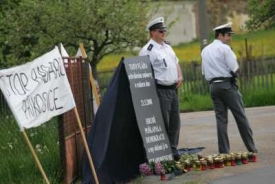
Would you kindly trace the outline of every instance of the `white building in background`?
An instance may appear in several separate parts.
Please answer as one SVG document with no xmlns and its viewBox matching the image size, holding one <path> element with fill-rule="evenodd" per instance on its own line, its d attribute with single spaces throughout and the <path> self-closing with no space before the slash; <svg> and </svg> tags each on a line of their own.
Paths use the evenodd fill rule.
<svg viewBox="0 0 275 184">
<path fill-rule="evenodd" d="M 152 20 L 160 16 L 164 16 L 165 18 L 165 24 L 167 27 L 167 39 L 171 44 L 172 45 L 177 45 L 181 43 L 184 43 L 192 41 L 192 40 L 197 38 L 196 23 L 196 16 L 194 11 L 193 11 L 195 3 L 190 1 L 177 1 L 173 2 L 169 1 L 170 2 L 153 2 L 156 4 L 160 4 L 160 6 L 158 10 L 155 15 L 151 18 Z"/>
<path fill-rule="evenodd" d="M 196 9 L 197 9 L 196 1 L 188 1 L 182 0 L 184 1 L 162 1 L 152 2 L 156 4 L 155 7 L 159 6 L 158 10 L 153 16 L 150 20 L 152 20 L 157 17 L 161 16 L 165 17 L 165 23 L 168 31 L 166 39 L 173 45 L 177 45 L 182 43 L 186 43 L 198 38 L 199 37 L 198 22 L 198 17 Z M 233 29 L 237 32 L 245 32 L 245 23 L 248 19 L 248 16 L 243 14 L 242 15 L 238 15 L 234 13 L 234 17 L 232 18 L 228 17 L 228 22 L 233 21 Z M 175 22 L 170 27 L 169 24 L 173 21 Z"/>
</svg>

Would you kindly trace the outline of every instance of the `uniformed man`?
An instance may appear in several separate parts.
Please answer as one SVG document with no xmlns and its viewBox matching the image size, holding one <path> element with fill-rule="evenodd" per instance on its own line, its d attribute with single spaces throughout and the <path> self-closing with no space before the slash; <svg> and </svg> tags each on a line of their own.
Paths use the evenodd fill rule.
<svg viewBox="0 0 275 184">
<path fill-rule="evenodd" d="M 166 130 L 169 137 L 170 142 L 173 155 L 175 160 L 179 160 L 179 156 L 177 148 L 179 140 L 180 123 L 179 108 L 179 102 L 177 90 L 182 83 L 183 79 L 181 69 L 178 63 L 178 59 L 171 46 L 165 42 L 165 38 L 166 28 L 164 24 L 164 17 L 159 17 L 152 21 L 147 25 L 146 30 L 149 31 L 150 37 L 151 38 L 147 44 L 141 49 L 139 55 L 141 56 L 148 55 L 150 59 L 153 68 L 154 74 L 156 80 L 157 92 L 159 97 Z"/>
<path fill-rule="evenodd" d="M 243 105 L 242 96 L 238 90 L 235 79 L 235 75 L 239 67 L 236 56 L 228 44 L 231 40 L 231 37 L 234 32 L 232 29 L 232 22 L 219 26 L 213 29 L 215 32 L 215 40 L 210 44 L 203 49 L 201 53 L 202 61 L 202 74 L 205 76 L 206 80 L 210 82 L 210 92 L 213 103 L 216 117 L 218 140 L 219 153 L 230 153 L 230 147 L 227 129 L 228 125 L 228 108 L 230 109 L 234 117 L 236 122 L 242 139 L 246 147 L 249 152 L 257 152 L 252 135 L 252 131 L 247 118 L 245 112 Z"/>
</svg>

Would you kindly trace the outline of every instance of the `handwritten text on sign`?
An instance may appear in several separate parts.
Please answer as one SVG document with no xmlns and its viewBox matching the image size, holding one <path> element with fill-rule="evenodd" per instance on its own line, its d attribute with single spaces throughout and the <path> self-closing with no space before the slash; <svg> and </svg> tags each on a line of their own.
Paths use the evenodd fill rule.
<svg viewBox="0 0 275 184">
<path fill-rule="evenodd" d="M 130 84 L 131 92 L 135 111 L 140 132 L 142 136 L 144 145 L 146 152 L 148 161 L 158 162 L 164 160 L 172 160 L 172 154 L 168 137 L 164 126 L 163 119 L 161 112 L 159 101 L 156 90 L 154 78 L 152 74 L 152 70 L 148 56 L 139 56 L 141 57 L 127 58 L 124 61 L 124 62 Z"/>
<path fill-rule="evenodd" d="M 55 49 L 31 62 L 5 70 L 0 70 L 0 87 L 3 92 L 8 103 L 21 128 L 29 128 L 37 126 L 49 120 L 54 116 L 61 114 L 73 108 L 75 105 L 70 86 L 67 79 L 62 59 L 57 47 Z"/>
</svg>

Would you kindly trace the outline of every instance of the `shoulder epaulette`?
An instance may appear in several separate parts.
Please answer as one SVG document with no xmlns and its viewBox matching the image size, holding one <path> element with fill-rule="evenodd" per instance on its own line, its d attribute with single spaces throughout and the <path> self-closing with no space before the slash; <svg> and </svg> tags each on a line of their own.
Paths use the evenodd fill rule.
<svg viewBox="0 0 275 184">
<path fill-rule="evenodd" d="M 153 47 L 153 44 L 150 44 L 147 49 L 147 50 L 151 51 Z"/>
<path fill-rule="evenodd" d="M 171 45 L 170 42 L 165 40 L 164 43 L 170 45 Z"/>
</svg>

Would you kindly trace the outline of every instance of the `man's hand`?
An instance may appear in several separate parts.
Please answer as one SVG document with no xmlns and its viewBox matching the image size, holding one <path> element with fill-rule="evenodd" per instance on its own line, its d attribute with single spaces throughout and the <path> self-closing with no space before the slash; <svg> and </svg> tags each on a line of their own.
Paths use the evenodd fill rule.
<svg viewBox="0 0 275 184">
<path fill-rule="evenodd" d="M 183 81 L 183 79 L 184 78 L 180 77 L 179 76 L 178 81 L 176 88 L 179 88 L 181 85 Z"/>
<path fill-rule="evenodd" d="M 178 81 L 176 88 L 178 89 L 181 85 L 183 81 L 182 73 L 181 68 L 179 64 L 177 64 L 177 66 L 178 78 L 179 76 Z"/>
</svg>

